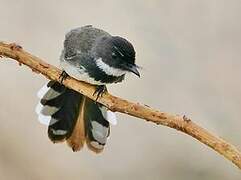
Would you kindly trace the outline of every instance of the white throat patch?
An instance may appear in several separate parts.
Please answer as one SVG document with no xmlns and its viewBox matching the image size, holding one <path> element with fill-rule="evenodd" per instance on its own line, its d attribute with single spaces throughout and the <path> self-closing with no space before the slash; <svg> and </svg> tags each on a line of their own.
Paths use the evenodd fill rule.
<svg viewBox="0 0 241 180">
<path fill-rule="evenodd" d="M 96 58 L 96 65 L 108 75 L 115 76 L 120 76 L 126 73 L 125 71 L 120 69 L 109 66 L 109 65 L 102 61 L 102 58 L 98 58 L 97 60 Z"/>
</svg>

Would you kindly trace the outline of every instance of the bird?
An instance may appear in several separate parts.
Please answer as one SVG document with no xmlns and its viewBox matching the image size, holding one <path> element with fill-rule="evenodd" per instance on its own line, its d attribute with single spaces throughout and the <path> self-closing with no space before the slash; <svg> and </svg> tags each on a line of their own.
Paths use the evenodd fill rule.
<svg viewBox="0 0 241 180">
<path fill-rule="evenodd" d="M 61 82 L 51 80 L 40 89 L 37 94 L 40 100 L 35 110 L 38 115 L 38 120 L 42 123 L 48 125 L 48 138 L 54 143 L 65 142 L 71 147 L 74 152 L 81 150 L 86 143 L 88 149 L 96 153 L 102 152 L 110 134 L 110 123 L 116 124 L 116 115 L 106 107 L 99 103 L 75 91 L 64 86 L 62 82 L 68 75 L 76 79 L 96 86 L 97 98 L 107 91 L 106 85 L 115 83 L 119 83 L 123 81 L 127 73 L 133 73 L 140 77 L 139 67 L 135 62 L 135 51 L 133 46 L 129 41 L 122 37 L 118 36 L 114 36 L 103 30 L 90 25 L 86 25 L 71 30 L 65 35 L 65 39 L 63 45 L 63 49 L 60 56 L 60 66 L 62 70 L 61 78 Z"/>
</svg>

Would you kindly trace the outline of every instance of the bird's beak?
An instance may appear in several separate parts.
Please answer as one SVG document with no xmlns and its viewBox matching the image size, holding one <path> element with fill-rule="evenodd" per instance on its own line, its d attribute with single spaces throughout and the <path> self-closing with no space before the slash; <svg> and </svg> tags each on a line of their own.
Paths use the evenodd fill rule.
<svg viewBox="0 0 241 180">
<path fill-rule="evenodd" d="M 138 70 L 138 66 L 131 64 L 129 64 L 126 66 L 125 67 L 126 70 L 131 72 L 138 76 L 139 78 L 140 76 L 140 74 Z"/>
</svg>

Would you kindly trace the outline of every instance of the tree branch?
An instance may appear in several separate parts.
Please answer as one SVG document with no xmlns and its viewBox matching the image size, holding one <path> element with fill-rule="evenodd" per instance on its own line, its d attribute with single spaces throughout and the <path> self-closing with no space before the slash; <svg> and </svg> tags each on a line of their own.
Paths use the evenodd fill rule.
<svg viewBox="0 0 241 180">
<path fill-rule="evenodd" d="M 147 106 L 137 103 L 133 103 L 123 99 L 113 96 L 108 93 L 104 93 L 102 97 L 98 99 L 98 102 L 106 106 L 111 110 L 127 114 L 136 117 L 161 125 L 167 126 L 175 129 L 191 136 L 199 141 L 204 144 L 205 144 L 226 158 L 231 161 L 241 170 L 241 154 L 236 147 L 222 139 L 214 135 L 203 128 L 196 124 L 190 119 L 185 116 L 179 116 L 168 113 L 158 111 Z M 19 46 L 15 44 L 9 44 L 0 42 L 0 56 L 2 56 L 14 59 L 20 63 L 18 64 L 24 64 L 31 68 L 35 72 L 41 73 L 49 79 L 53 80 L 60 81 L 61 70 L 45 62 L 39 58 L 25 51 Z M 75 80 L 74 78 L 69 77 L 62 83 L 66 86 L 77 91 L 86 96 L 92 99 L 97 98 L 92 95 L 95 91 L 95 87 L 89 84 Z"/>
</svg>

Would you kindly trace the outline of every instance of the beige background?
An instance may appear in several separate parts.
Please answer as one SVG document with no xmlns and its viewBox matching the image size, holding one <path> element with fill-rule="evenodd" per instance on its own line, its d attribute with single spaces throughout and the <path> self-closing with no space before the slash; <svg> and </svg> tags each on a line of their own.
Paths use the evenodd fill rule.
<svg viewBox="0 0 241 180">
<path fill-rule="evenodd" d="M 97 0 L 93 1 L 25 0 L 0 0 L 0 40 L 17 42 L 27 50 L 57 66 L 64 35 L 71 28 L 88 24 L 92 24 L 113 34 L 125 37 L 134 44 L 137 54 L 137 63 L 143 67 L 140 80 L 132 75 L 124 83 L 109 87 L 112 93 L 131 100 L 141 102 L 164 111 L 180 114 L 185 114 L 193 118 L 198 123 L 236 145 L 241 149 L 241 48 L 241 2 L 237 0 L 189 0 L 131 1 L 127 0 L 113 1 Z M 0 62 L 1 91 L 0 98 L 0 179 L 6 180 L 79 179 L 91 180 L 126 179 L 160 179 L 177 180 L 198 179 L 207 180 L 211 179 L 236 180 L 241 179 L 241 173 L 235 166 L 213 151 L 195 140 L 175 130 L 145 122 L 141 120 L 124 115 L 118 114 L 119 124 L 112 128 L 110 139 L 103 154 L 97 155 L 85 150 L 74 154 L 65 144 L 55 145 L 48 140 L 45 126 L 38 123 L 34 109 L 37 102 L 36 92 L 47 80 L 42 76 L 34 74 L 26 67 L 19 67 L 13 60 Z"/>
</svg>

